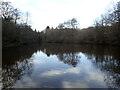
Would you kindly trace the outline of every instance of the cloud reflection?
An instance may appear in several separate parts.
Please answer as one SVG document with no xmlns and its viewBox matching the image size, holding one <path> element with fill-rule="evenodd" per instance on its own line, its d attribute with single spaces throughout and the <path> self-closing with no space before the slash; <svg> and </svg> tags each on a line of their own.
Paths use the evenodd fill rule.
<svg viewBox="0 0 120 90">
<path fill-rule="evenodd" d="M 66 69 L 54 70 L 48 71 L 41 74 L 40 75 L 40 76 L 45 77 L 49 77 L 62 75 L 70 73 L 68 74 L 72 73 L 70 74 L 80 74 L 79 68 L 69 68 L 71 69 Z"/>
<path fill-rule="evenodd" d="M 37 60 L 39 59 L 35 60 L 34 59 L 34 64 L 41 64 L 46 63 L 42 60 Z"/>
<path fill-rule="evenodd" d="M 62 84 L 63 88 L 88 88 L 90 87 L 86 84 L 79 81 L 75 82 L 62 81 L 64 82 Z"/>
<path fill-rule="evenodd" d="M 14 86 L 14 88 L 24 88 L 22 87 L 26 88 L 30 88 L 37 87 L 37 82 L 33 81 L 34 80 L 28 77 L 27 77 L 23 79 L 22 80 L 17 82 Z"/>
<path fill-rule="evenodd" d="M 64 80 L 60 83 L 62 83 L 62 88 L 99 88 L 100 87 L 107 88 L 105 84 L 103 74 L 101 72 L 97 72 L 93 70 L 90 69 L 92 68 L 86 68 L 82 67 L 84 68 L 79 68 L 80 70 L 78 71 L 82 71 L 81 72 L 77 78 L 77 75 L 75 80 L 74 78 L 74 80 Z M 79 78 L 81 79 L 77 79 L 78 78 Z"/>
</svg>

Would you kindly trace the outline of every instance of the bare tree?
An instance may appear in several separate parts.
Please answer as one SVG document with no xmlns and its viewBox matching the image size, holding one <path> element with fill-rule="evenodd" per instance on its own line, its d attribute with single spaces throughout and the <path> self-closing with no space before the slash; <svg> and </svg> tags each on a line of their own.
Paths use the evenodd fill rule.
<svg viewBox="0 0 120 90">
<path fill-rule="evenodd" d="M 71 25 L 73 29 L 77 29 L 78 22 L 76 18 L 72 18 L 74 19 L 71 19 Z"/>
<path fill-rule="evenodd" d="M 14 17 L 15 25 L 17 23 L 17 19 L 18 21 L 21 17 L 20 13 L 22 13 L 17 9 L 18 8 L 14 9 L 13 14 L 14 12 Z"/>
<path fill-rule="evenodd" d="M 30 14 L 27 10 L 26 15 L 25 24 L 28 24 L 30 16 Z"/>
<path fill-rule="evenodd" d="M 12 5 L 11 6 L 11 2 L 2 2 L 1 1 L 0 6 L 1 17 L 6 20 L 11 20 L 13 17 L 13 13 L 14 9 Z"/>
<path fill-rule="evenodd" d="M 120 22 L 120 0 L 116 5 L 116 10 L 114 12 L 117 19 L 117 22 Z"/>
<path fill-rule="evenodd" d="M 65 27 L 63 23 L 60 23 L 58 26 L 59 29 L 63 29 Z"/>
<path fill-rule="evenodd" d="M 108 13 L 101 16 L 101 21 L 103 21 L 103 23 L 102 24 L 107 26 L 108 25 L 112 25 L 116 23 L 120 22 L 120 0 L 113 8 L 113 10 L 106 12 Z"/>
<path fill-rule="evenodd" d="M 65 29 L 63 28 L 72 29 L 77 29 L 79 24 L 78 23 L 77 19 L 75 18 L 71 18 L 73 19 L 68 20 L 63 23 L 60 23 L 58 26 L 59 29 Z"/>
<path fill-rule="evenodd" d="M 11 2 L 1 2 L 0 5 L 0 10 L 2 19 L 9 20 L 14 20 L 14 21 L 16 25 L 17 20 L 20 19 L 20 11 L 16 8 L 14 8 L 11 4 Z"/>
</svg>

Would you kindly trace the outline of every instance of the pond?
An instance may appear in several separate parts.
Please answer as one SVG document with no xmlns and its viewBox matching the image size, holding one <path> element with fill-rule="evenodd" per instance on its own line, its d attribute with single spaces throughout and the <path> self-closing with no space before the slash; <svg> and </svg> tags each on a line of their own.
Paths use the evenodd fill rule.
<svg viewBox="0 0 120 90">
<path fill-rule="evenodd" d="M 2 74 L 3 79 L 2 82 L 3 88 L 120 88 L 120 47 L 114 46 L 89 45 L 65 44 L 54 44 L 48 43 L 50 44 L 33 45 L 17 47 L 7 48 L 3 48 L 2 72 Z"/>
</svg>

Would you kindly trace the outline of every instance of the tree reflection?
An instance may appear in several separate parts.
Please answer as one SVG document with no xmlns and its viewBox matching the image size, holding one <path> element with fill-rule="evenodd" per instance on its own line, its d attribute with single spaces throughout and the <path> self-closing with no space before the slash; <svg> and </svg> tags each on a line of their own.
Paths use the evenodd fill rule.
<svg viewBox="0 0 120 90">
<path fill-rule="evenodd" d="M 59 60 L 64 62 L 65 64 L 72 65 L 74 67 L 76 67 L 78 63 L 79 62 L 81 57 L 77 54 L 79 53 L 66 53 L 62 54 L 58 54 L 57 56 Z"/>
<path fill-rule="evenodd" d="M 32 57 L 32 55 L 38 48 L 39 47 L 35 46 L 32 48 L 28 46 L 23 47 L 25 46 L 21 47 L 18 47 L 3 49 L 3 57 L 2 64 L 3 62 L 2 67 L 2 79 L 3 77 L 2 82 L 3 88 L 9 88 L 13 86 L 16 81 L 21 79 L 23 75 L 28 75 L 29 77 L 32 73 L 33 69 L 33 61 L 31 57 Z"/>
<path fill-rule="evenodd" d="M 51 55 L 56 55 L 58 57 L 59 61 L 61 61 L 66 64 L 71 65 L 74 67 L 76 67 L 79 62 L 81 57 L 78 55 L 79 51 L 78 47 L 79 49 L 79 45 L 77 45 L 73 44 L 75 45 L 70 44 L 72 45 L 65 44 L 59 45 L 61 44 L 44 44 L 42 45 L 41 46 L 41 50 L 49 57 Z"/>
<path fill-rule="evenodd" d="M 114 58 L 116 57 L 110 56 L 96 56 L 96 58 L 94 59 L 96 59 L 94 63 L 98 66 L 96 67 L 99 67 L 102 71 L 106 72 L 107 75 L 103 76 L 105 77 L 105 81 L 108 87 L 109 86 L 111 88 L 120 88 L 120 60 L 116 59 Z"/>
<path fill-rule="evenodd" d="M 30 75 L 32 73 L 33 69 L 32 66 L 33 68 L 33 64 L 31 60 L 26 60 L 28 59 L 24 60 L 20 62 L 16 62 L 14 65 L 9 67 L 9 66 L 4 67 L 2 75 L 3 79 L 2 81 L 3 85 L 3 88 L 10 88 L 16 81 L 21 79 L 22 76 L 26 74 Z"/>
<path fill-rule="evenodd" d="M 110 88 L 119 88 L 120 90 L 120 53 L 119 55 L 120 48 L 116 48 L 116 50 L 112 48 L 111 50 L 108 48 L 101 50 L 102 52 L 90 54 L 87 53 L 86 55 L 90 61 L 91 60 L 99 69 L 100 67 L 101 71 L 105 73 L 104 77 L 104 81 L 105 81 L 107 86 Z M 96 52 L 98 52 L 97 50 L 96 48 Z M 108 53 L 109 51 L 109 55 Z"/>
</svg>

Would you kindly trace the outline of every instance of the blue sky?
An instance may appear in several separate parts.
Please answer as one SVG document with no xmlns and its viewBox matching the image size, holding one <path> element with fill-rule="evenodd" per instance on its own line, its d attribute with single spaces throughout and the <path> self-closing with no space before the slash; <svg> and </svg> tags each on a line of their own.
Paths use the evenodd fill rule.
<svg viewBox="0 0 120 90">
<path fill-rule="evenodd" d="M 27 10 L 30 14 L 29 22 L 30 20 L 31 22 L 32 28 L 36 29 L 40 31 L 44 30 L 48 25 L 55 28 L 58 24 L 63 22 L 74 17 L 79 21 L 80 27 L 81 28 L 85 28 L 89 26 L 92 26 L 95 19 L 97 18 L 107 10 L 110 6 L 111 5 L 117 1 L 119 0 L 3 0 L 6 1 L 11 1 L 14 7 L 18 8 L 23 12 L 27 12 Z"/>
</svg>

